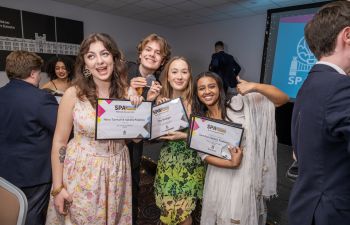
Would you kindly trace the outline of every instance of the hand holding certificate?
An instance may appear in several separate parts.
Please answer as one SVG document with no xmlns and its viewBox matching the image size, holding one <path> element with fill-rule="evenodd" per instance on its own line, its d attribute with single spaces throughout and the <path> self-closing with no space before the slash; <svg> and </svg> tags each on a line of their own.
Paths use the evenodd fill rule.
<svg viewBox="0 0 350 225">
<path fill-rule="evenodd" d="M 229 150 L 229 146 L 235 147 L 240 145 L 243 133 L 243 128 L 236 124 L 231 123 L 224 121 L 213 120 L 209 118 L 192 115 L 190 121 L 190 128 L 188 142 L 188 146 L 193 149 L 204 153 L 216 156 L 222 158 L 227 159 L 231 159 L 231 154 Z"/>
<path fill-rule="evenodd" d="M 182 103 L 181 98 L 177 98 L 170 101 L 161 104 L 152 108 L 152 130 L 151 139 L 153 139 L 167 134 L 172 131 L 178 131 L 186 128 L 189 126 L 186 112 Z"/>
<path fill-rule="evenodd" d="M 95 137 L 97 140 L 108 139 L 117 139 L 150 138 L 151 120 L 151 116 L 152 102 L 142 102 L 138 107 L 132 105 L 130 101 L 111 99 L 98 99 L 97 103 L 96 114 L 96 128 Z"/>
</svg>

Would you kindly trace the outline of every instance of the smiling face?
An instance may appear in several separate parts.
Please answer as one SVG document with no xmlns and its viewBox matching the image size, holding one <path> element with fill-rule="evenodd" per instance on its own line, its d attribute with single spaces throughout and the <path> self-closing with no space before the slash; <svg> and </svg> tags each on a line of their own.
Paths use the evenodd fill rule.
<svg viewBox="0 0 350 225">
<path fill-rule="evenodd" d="M 106 81 L 110 81 L 114 68 L 114 62 L 112 54 L 107 50 L 101 41 L 98 41 L 91 43 L 88 51 L 84 56 L 84 60 L 86 68 L 91 72 L 94 79 L 95 80 Z"/>
<path fill-rule="evenodd" d="M 62 79 L 64 79 L 68 77 L 68 72 L 65 65 L 62 61 L 57 61 L 56 65 L 55 66 L 55 73 L 57 77 L 57 78 Z"/>
<path fill-rule="evenodd" d="M 172 62 L 169 67 L 168 76 L 168 81 L 173 90 L 178 91 L 183 91 L 187 88 L 190 78 L 190 73 L 188 64 L 185 61 L 181 59 L 177 59 Z"/>
<path fill-rule="evenodd" d="M 156 41 L 149 41 L 141 52 L 139 56 L 141 66 L 145 68 L 147 70 L 155 71 L 160 67 L 163 60 L 163 57 L 161 53 L 161 48 L 160 44 Z"/>
<path fill-rule="evenodd" d="M 216 104 L 217 104 L 219 98 L 220 92 L 218 85 L 215 79 L 211 77 L 203 77 L 198 80 L 197 85 L 198 88 L 196 93 L 199 99 L 202 103 L 208 107 L 208 106 L 212 106 Z"/>
</svg>

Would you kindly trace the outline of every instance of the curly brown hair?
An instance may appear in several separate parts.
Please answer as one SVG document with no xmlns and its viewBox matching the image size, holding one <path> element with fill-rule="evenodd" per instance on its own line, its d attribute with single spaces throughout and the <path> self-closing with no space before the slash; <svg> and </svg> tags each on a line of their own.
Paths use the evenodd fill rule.
<svg viewBox="0 0 350 225">
<path fill-rule="evenodd" d="M 77 93 L 78 98 L 83 101 L 86 99 L 88 99 L 93 107 L 96 108 L 97 102 L 96 85 L 92 77 L 84 77 L 83 72 L 85 65 L 84 56 L 89 50 L 91 44 L 99 41 L 103 43 L 104 47 L 112 54 L 114 63 L 114 69 L 111 81 L 109 97 L 112 98 L 124 99 L 126 95 L 127 86 L 127 72 L 123 54 L 120 50 L 115 42 L 108 34 L 102 33 L 93 33 L 83 40 L 80 46 L 80 49 L 76 59 L 75 70 L 75 79 L 74 84 L 77 88 L 78 92 Z"/>
</svg>

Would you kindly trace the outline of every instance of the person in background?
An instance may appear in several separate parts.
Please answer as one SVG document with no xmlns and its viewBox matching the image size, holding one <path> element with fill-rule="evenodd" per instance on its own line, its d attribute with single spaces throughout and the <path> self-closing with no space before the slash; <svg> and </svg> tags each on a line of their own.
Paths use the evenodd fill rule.
<svg viewBox="0 0 350 225">
<path fill-rule="evenodd" d="M 153 82 L 150 87 L 146 87 L 147 84 L 146 77 L 153 74 L 157 79 L 163 67 L 170 58 L 171 52 L 170 46 L 164 38 L 156 34 L 151 34 L 141 40 L 137 47 L 138 55 L 138 64 L 132 62 L 128 62 L 128 79 L 132 88 L 140 91 L 139 94 L 149 101 L 153 101 L 159 94 L 162 87 L 159 82 Z M 138 199 L 140 176 L 140 165 L 143 152 L 143 140 L 138 143 L 132 143 L 128 144 L 131 161 L 132 175 L 133 217 L 133 221 L 137 222 L 138 206 Z"/>
<path fill-rule="evenodd" d="M 0 115 L 1 119 L 0 128 L 0 176 L 11 182 L 22 190 L 26 195 L 28 202 L 28 209 L 26 221 L 26 225 L 40 225 L 45 224 L 46 212 L 49 199 L 51 184 L 51 163 L 50 159 L 52 142 L 56 121 L 58 106 L 54 96 L 38 88 L 41 77 L 40 78 L 41 69 L 43 62 L 42 58 L 34 53 L 23 51 L 14 51 L 7 56 L 5 69 L 10 82 L 0 89 Z"/>
<path fill-rule="evenodd" d="M 92 224 L 97 225 L 132 224 L 131 199 L 131 175 L 129 153 L 125 140 L 95 140 L 95 127 L 97 98 L 108 98 L 127 99 L 127 76 L 125 64 L 122 58 L 122 54 L 114 41 L 109 35 L 102 33 L 93 33 L 84 39 L 80 47 L 76 61 L 75 73 L 76 81 L 71 87 L 67 89 L 61 101 L 58 113 L 57 125 L 53 141 L 52 154 L 53 182 L 46 224 L 50 225 L 57 224 Z M 131 102 L 137 105 L 140 103 L 140 97 L 130 96 Z M 73 125 L 74 125 L 74 138 L 68 141 Z"/>
<path fill-rule="evenodd" d="M 188 148 L 186 142 L 187 136 L 187 132 L 183 131 L 174 131 L 158 139 L 166 141 L 162 147 L 157 165 L 157 171 L 155 179 L 155 191 L 156 205 L 160 208 L 161 212 L 160 220 L 165 224 L 175 224 L 188 225 L 192 224 L 191 212 L 195 209 L 197 201 L 202 198 L 205 172 L 204 166 L 200 158 L 196 152 Z M 190 65 L 186 59 L 182 57 L 173 57 L 166 65 L 160 78 L 163 87 L 157 101 L 160 103 L 181 97 L 188 117 L 191 113 L 191 107 L 193 95 L 192 88 L 192 77 Z"/>
<path fill-rule="evenodd" d="M 221 41 L 217 41 L 215 44 L 215 52 L 212 56 L 211 61 L 209 67 L 209 71 L 211 71 L 217 73 L 221 78 L 223 82 L 225 93 L 227 93 L 229 87 L 234 88 L 236 88 L 237 84 L 237 80 L 236 78 L 241 70 L 241 69 L 240 65 L 236 62 L 233 56 L 229 54 L 224 51 L 224 43 Z"/>
<path fill-rule="evenodd" d="M 73 69 L 74 65 L 73 61 L 69 57 L 61 56 L 59 57 L 55 57 L 51 58 L 47 64 L 46 69 L 46 74 L 47 72 L 49 79 L 50 77 L 50 81 L 46 83 L 40 88 L 45 89 L 46 89 L 50 92 L 54 93 L 55 94 L 63 95 L 65 91 L 70 85 L 73 78 Z"/>
<path fill-rule="evenodd" d="M 210 72 L 205 72 L 196 76 L 193 89 L 194 95 L 192 112 L 198 115 L 215 119 L 241 124 L 244 129 L 241 146 L 229 149 L 231 153 L 231 161 L 206 154 L 201 154 L 202 159 L 208 164 L 205 180 L 201 218 L 201 225 L 229 225 L 233 224 L 250 225 L 265 225 L 267 211 L 265 201 L 276 195 L 277 177 L 277 139 L 275 131 L 275 107 L 285 104 L 288 100 L 288 96 L 272 85 L 248 82 L 238 78 L 237 91 L 238 95 L 226 98 L 222 81 L 217 74 Z"/>
<path fill-rule="evenodd" d="M 291 192 L 288 209 L 289 225 L 320 225 L 349 224 L 350 218 L 350 110 L 350 78 L 346 74 L 350 69 L 350 1 L 335 1 L 322 6 L 304 28 L 306 41 L 311 51 L 319 61 L 313 66 L 297 95 L 293 110 L 291 129 L 293 149 L 298 163 L 298 176 Z"/>
</svg>

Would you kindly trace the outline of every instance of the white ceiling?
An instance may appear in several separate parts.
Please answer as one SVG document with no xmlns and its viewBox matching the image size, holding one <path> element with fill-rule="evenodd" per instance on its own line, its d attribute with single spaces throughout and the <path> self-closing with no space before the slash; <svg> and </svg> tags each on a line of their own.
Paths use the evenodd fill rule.
<svg viewBox="0 0 350 225">
<path fill-rule="evenodd" d="M 131 18 L 136 20 L 174 28 L 214 22 L 255 15 L 264 14 L 269 9 L 319 2 L 325 1 L 323 0 L 53 0 L 55 1 L 82 7 L 119 16 Z"/>
</svg>

